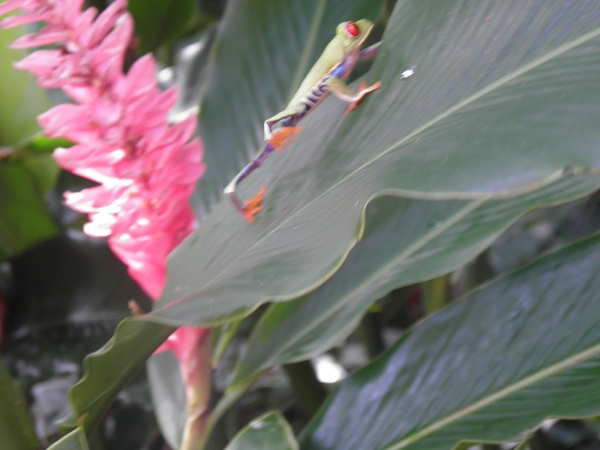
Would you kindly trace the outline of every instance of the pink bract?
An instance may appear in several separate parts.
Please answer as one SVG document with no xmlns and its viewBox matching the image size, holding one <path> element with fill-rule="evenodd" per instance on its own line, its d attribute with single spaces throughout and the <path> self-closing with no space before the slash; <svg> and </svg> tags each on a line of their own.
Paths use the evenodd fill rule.
<svg viewBox="0 0 600 450">
<path fill-rule="evenodd" d="M 178 124 L 169 124 L 166 116 L 178 98 L 176 88 L 162 92 L 158 89 L 155 76 L 156 64 L 151 54 L 140 58 L 132 65 L 127 74 L 123 74 L 123 62 L 133 34 L 133 21 L 126 9 L 127 0 L 116 0 L 100 14 L 93 7 L 81 12 L 83 0 L 8 0 L 0 5 L 0 15 L 19 9 L 25 13 L 9 17 L 0 22 L 0 27 L 10 27 L 36 22 L 47 23 L 38 32 L 24 36 L 13 43 L 13 48 L 28 48 L 52 45 L 56 48 L 35 51 L 14 66 L 31 71 L 43 88 L 62 88 L 75 103 L 56 106 L 39 117 L 39 122 L 48 137 L 66 137 L 75 143 L 73 147 L 56 149 L 54 156 L 59 165 L 65 169 L 99 183 L 96 187 L 76 193 L 65 193 L 66 203 L 73 208 L 89 215 L 89 221 L 83 228 L 88 235 L 107 237 L 112 250 L 128 267 L 129 273 L 153 299 L 158 299 L 165 284 L 167 255 L 195 228 L 195 217 L 188 202 L 197 181 L 203 174 L 202 145 L 193 135 L 196 127 L 195 117 Z"/>
</svg>

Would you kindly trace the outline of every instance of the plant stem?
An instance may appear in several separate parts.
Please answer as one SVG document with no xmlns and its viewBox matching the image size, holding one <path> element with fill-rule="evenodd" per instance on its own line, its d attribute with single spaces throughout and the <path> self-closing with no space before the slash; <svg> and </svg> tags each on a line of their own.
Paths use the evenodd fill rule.
<svg viewBox="0 0 600 450">
<path fill-rule="evenodd" d="M 226 392 L 224 396 L 219 401 L 208 417 L 204 429 L 203 434 L 199 436 L 196 448 L 198 450 L 204 450 L 208 444 L 212 431 L 220 419 L 239 398 L 251 387 L 262 374 L 261 372 L 251 377 L 247 378 L 243 384 L 239 384 L 234 390 Z"/>
<path fill-rule="evenodd" d="M 297 396 L 299 402 L 311 415 L 316 413 L 328 394 L 327 390 L 317 378 L 313 367 L 309 360 L 300 362 L 283 365 L 283 369 L 288 377 Z"/>
<path fill-rule="evenodd" d="M 211 359 L 211 335 L 207 331 L 198 342 L 192 358 L 186 359 L 184 364 L 180 363 L 180 369 L 184 377 L 185 382 L 187 405 L 188 403 L 186 419 L 180 450 L 201 450 L 202 441 L 208 431 L 207 426 L 209 418 L 209 405 L 211 388 L 212 368 L 210 363 Z"/>
<path fill-rule="evenodd" d="M 360 330 L 363 337 L 369 358 L 373 359 L 385 350 L 385 346 L 381 332 L 381 316 L 379 312 L 369 312 L 363 316 L 361 323 Z"/>
<path fill-rule="evenodd" d="M 427 314 L 431 314 L 443 308 L 447 304 L 451 297 L 450 288 L 449 275 L 445 275 L 432 279 L 422 283 L 423 301 L 424 312 Z"/>
</svg>

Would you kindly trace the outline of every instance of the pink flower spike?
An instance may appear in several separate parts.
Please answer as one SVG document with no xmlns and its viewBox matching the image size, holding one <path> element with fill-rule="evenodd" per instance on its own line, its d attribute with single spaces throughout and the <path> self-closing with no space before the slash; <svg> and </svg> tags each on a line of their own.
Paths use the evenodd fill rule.
<svg viewBox="0 0 600 450">
<path fill-rule="evenodd" d="M 29 0 L 8 0 L 0 4 L 0 16 L 2 16 L 8 13 L 18 9 L 25 9 L 23 8 L 28 2 L 29 4 Z"/>
<path fill-rule="evenodd" d="M 117 20 L 127 8 L 127 2 L 123 0 L 116 0 L 107 7 L 97 18 L 91 27 L 82 32 L 81 40 L 89 47 L 93 47 L 98 46 L 101 42 L 111 30 Z"/>
<path fill-rule="evenodd" d="M 201 143 L 193 137 L 196 124 L 193 117 L 180 124 L 170 126 L 166 117 L 178 98 L 175 87 L 160 93 L 155 76 L 156 66 L 152 55 L 144 56 L 134 63 L 127 74 L 123 74 L 123 61 L 133 35 L 133 20 L 127 11 L 127 0 L 116 0 L 99 15 L 94 7 L 81 12 L 84 0 L 9 0 L 0 4 L 1 15 L 19 8 L 26 13 L 8 18 L 3 23 L 8 26 L 37 22 L 47 22 L 46 26 L 36 33 L 22 37 L 12 45 L 20 49 L 55 44 L 57 49 L 35 51 L 15 66 L 30 71 L 36 76 L 40 86 L 48 88 L 63 88 L 76 104 L 60 104 L 38 117 L 47 137 L 65 137 L 75 142 L 73 147 L 56 149 L 53 155 L 62 168 L 97 182 L 99 186 L 76 193 L 65 193 L 66 203 L 76 210 L 89 214 L 89 221 L 84 227 L 85 232 L 94 236 L 107 236 L 112 250 L 128 267 L 130 275 L 155 299 L 159 297 L 166 279 L 166 256 L 197 226 L 194 214 L 188 202 L 203 171 Z"/>
<path fill-rule="evenodd" d="M 40 32 L 23 36 L 12 43 L 10 48 L 17 49 L 24 49 L 48 45 L 63 42 L 68 37 L 68 33 L 64 30 L 57 27 L 52 27 L 48 26 L 41 30 Z"/>
<path fill-rule="evenodd" d="M 52 73 L 54 69 L 54 65 L 62 58 L 62 52 L 59 50 L 39 50 L 32 53 L 20 61 L 14 64 L 14 67 L 18 69 L 31 71 L 34 75 L 38 76 L 41 74 Z"/>
<path fill-rule="evenodd" d="M 32 23 L 47 21 L 52 19 L 52 15 L 47 12 L 38 14 L 22 15 L 18 15 L 12 16 L 2 20 L 0 23 L 0 28 L 5 29 Z"/>
<path fill-rule="evenodd" d="M 52 138 L 65 137 L 77 141 L 77 133 L 93 133 L 96 128 L 94 124 L 90 119 L 90 113 L 89 108 L 80 105 L 62 104 L 53 108 L 39 116 L 38 121 L 45 130 L 45 135 Z"/>
<path fill-rule="evenodd" d="M 114 28 L 98 46 L 93 49 L 92 56 L 91 66 L 96 73 L 110 83 L 114 82 L 122 73 L 122 69 L 124 54 L 130 43 L 133 33 L 133 20 L 128 13 L 124 13 L 119 18 L 116 23 Z"/>
<path fill-rule="evenodd" d="M 180 327 L 154 352 L 157 354 L 167 351 L 172 351 L 179 361 L 188 359 L 197 347 L 197 343 L 205 336 L 208 331 L 206 328 L 190 327 Z"/>
<path fill-rule="evenodd" d="M 12 44 L 16 49 L 53 45 L 53 49 L 37 50 L 14 66 L 34 73 L 39 85 L 46 88 L 61 88 L 75 103 L 56 106 L 37 118 L 47 137 L 66 137 L 75 143 L 71 148 L 57 148 L 52 155 L 62 168 L 99 183 L 96 187 L 65 195 L 66 205 L 89 215 L 83 231 L 90 236 L 107 237 L 109 246 L 115 255 L 128 266 L 128 273 L 152 299 L 159 299 L 167 278 L 166 258 L 197 225 L 189 200 L 204 170 L 201 141 L 193 137 L 196 124 L 194 116 L 177 125 L 168 124 L 167 116 L 177 99 L 176 88 L 162 93 L 157 87 L 156 66 L 152 55 L 147 55 L 134 62 L 127 74 L 123 74 L 123 63 L 133 35 L 133 19 L 127 11 L 127 0 L 115 0 L 100 15 L 94 7 L 81 12 L 85 0 L 7 0 L 0 4 L 0 16 L 20 8 L 24 14 L 9 17 L 2 22 L 3 27 L 46 21 L 46 26 L 36 33 L 24 36 Z M 211 377 L 210 354 L 210 335 L 206 329 L 183 327 L 174 333 L 158 351 L 172 350 L 178 358 L 188 401 L 188 417 L 182 441 L 195 442 L 208 416 Z"/>
<path fill-rule="evenodd" d="M 55 8 L 54 12 L 57 17 L 60 17 L 62 22 L 69 25 L 73 25 L 77 20 L 78 17 L 82 14 L 81 10 L 84 0 L 61 0 L 55 2 L 54 8 Z"/>
</svg>

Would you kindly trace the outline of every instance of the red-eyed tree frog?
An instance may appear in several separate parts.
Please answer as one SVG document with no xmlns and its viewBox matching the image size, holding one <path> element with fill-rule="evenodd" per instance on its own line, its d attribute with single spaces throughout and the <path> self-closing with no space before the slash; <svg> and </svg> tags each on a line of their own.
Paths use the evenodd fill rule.
<svg viewBox="0 0 600 450">
<path fill-rule="evenodd" d="M 298 90 L 284 110 L 264 122 L 265 147 L 231 182 L 224 191 L 231 199 L 233 203 L 248 222 L 253 222 L 257 213 L 262 209 L 261 203 L 266 187 L 263 187 L 255 198 L 242 204 L 235 194 L 236 186 L 261 164 L 274 149 L 278 152 L 283 151 L 283 147 L 290 145 L 303 127 L 297 126 L 298 122 L 312 111 L 330 92 L 342 100 L 350 103 L 348 112 L 354 109 L 367 94 L 379 88 L 381 83 L 377 82 L 370 86 L 364 81 L 355 94 L 342 80 L 348 77 L 359 59 L 375 55 L 379 49 L 380 42 L 361 51 L 361 47 L 374 26 L 367 18 L 354 22 L 343 22 L 337 27 L 335 36 L 302 82 Z"/>
</svg>

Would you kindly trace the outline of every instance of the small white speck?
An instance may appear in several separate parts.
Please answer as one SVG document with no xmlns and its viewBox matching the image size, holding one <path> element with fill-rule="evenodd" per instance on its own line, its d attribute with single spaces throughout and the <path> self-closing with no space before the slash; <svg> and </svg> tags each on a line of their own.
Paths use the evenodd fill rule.
<svg viewBox="0 0 600 450">
<path fill-rule="evenodd" d="M 261 421 L 259 421 L 251 424 L 251 428 L 256 429 L 261 429 L 268 425 L 268 424 L 265 423 Z"/>
<path fill-rule="evenodd" d="M 411 77 L 415 72 L 415 68 L 414 66 L 406 70 L 401 73 L 401 79 L 405 79 Z"/>
</svg>

